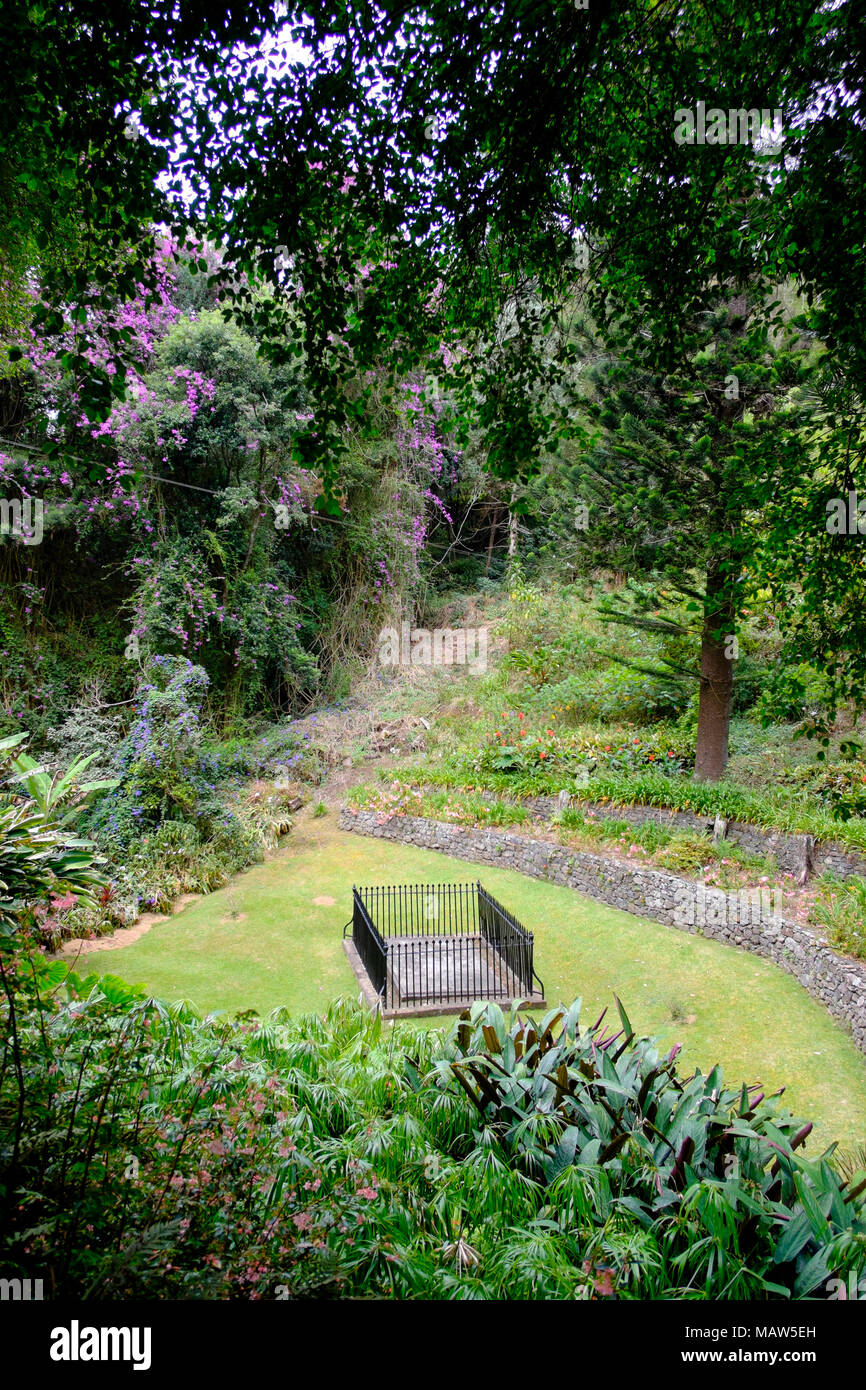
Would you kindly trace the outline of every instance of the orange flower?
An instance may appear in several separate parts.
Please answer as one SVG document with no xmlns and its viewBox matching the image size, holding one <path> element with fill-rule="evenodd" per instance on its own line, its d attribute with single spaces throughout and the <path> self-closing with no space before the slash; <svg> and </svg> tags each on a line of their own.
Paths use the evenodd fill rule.
<svg viewBox="0 0 866 1390">
<path fill-rule="evenodd" d="M 547 755 L 545 751 L 540 751 L 540 755 L 539 753 L 540 758 L 544 759 Z"/>
</svg>

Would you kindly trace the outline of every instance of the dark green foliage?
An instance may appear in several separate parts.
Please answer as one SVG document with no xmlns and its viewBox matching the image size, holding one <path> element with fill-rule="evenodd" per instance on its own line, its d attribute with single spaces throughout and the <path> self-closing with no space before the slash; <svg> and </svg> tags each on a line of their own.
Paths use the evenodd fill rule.
<svg viewBox="0 0 866 1390">
<path fill-rule="evenodd" d="M 206 673 L 183 658 L 157 657 L 151 662 L 134 721 L 113 762 L 118 784 L 95 806 L 88 823 L 110 857 L 115 897 L 103 925 L 118 925 L 118 914 L 148 906 L 164 911 L 182 891 L 209 891 L 224 884 L 230 873 L 250 863 L 262 853 L 254 835 L 216 790 L 217 761 L 202 756 L 201 708 L 208 683 Z"/>
<path fill-rule="evenodd" d="M 155 178 L 167 165 L 166 148 L 186 97 L 175 73 L 197 62 L 212 64 L 225 43 L 256 39 L 272 10 L 261 3 L 222 6 L 218 12 L 196 0 L 184 0 L 183 7 L 151 11 L 135 0 L 119 0 L 108 23 L 99 0 L 77 0 L 59 7 L 8 0 L 0 15 L 0 77 L 6 97 L 0 117 L 0 191 L 4 212 L 0 233 L 0 260 L 13 282 L 24 283 L 35 265 L 46 293 L 36 315 L 36 328 L 50 348 L 62 328 L 62 314 L 69 306 L 135 299 L 141 285 L 153 287 L 154 222 L 169 211 Z M 79 394 L 69 416 L 84 408 L 92 420 L 104 419 L 124 387 L 129 345 L 119 324 L 109 334 L 114 370 L 88 353 L 93 341 L 82 329 L 68 363 L 79 379 Z M 131 112 L 142 121 L 139 138 L 131 138 L 127 122 Z"/>
<path fill-rule="evenodd" d="M 727 781 L 710 787 L 680 776 L 668 776 L 658 767 L 647 767 L 636 761 L 630 766 L 600 770 L 592 775 L 588 785 L 560 768 L 515 773 L 479 771 L 468 758 L 451 756 L 438 763 L 401 769 L 388 775 L 401 784 L 490 790 L 496 793 L 519 797 L 554 795 L 563 789 L 578 800 L 606 802 L 613 807 L 634 804 L 689 811 L 712 820 L 716 815 L 769 829 L 782 829 L 791 833 L 809 833 L 822 840 L 835 840 L 859 851 L 866 850 L 866 830 L 862 818 L 854 817 L 847 821 L 805 799 L 801 792 L 757 789 Z"/>
<path fill-rule="evenodd" d="M 54 786 L 44 787 L 50 779 L 37 775 L 31 767 L 25 782 L 13 764 L 23 751 L 24 734 L 0 740 L 0 945 L 13 934 L 23 921 L 38 932 L 50 904 L 58 900 L 92 902 L 96 891 L 104 887 L 106 881 L 96 865 L 102 864 L 90 842 L 60 824 L 63 797 Z M 38 782 L 32 795 L 26 781 Z"/>
<path fill-rule="evenodd" d="M 199 751 L 202 737 L 201 709 L 208 682 L 206 673 L 186 659 L 163 656 L 153 658 L 145 675 L 135 721 L 117 753 L 116 768 L 121 783 L 100 809 L 100 817 L 119 830 L 120 813 L 128 826 L 122 843 L 164 820 L 189 820 L 197 812 L 204 787 L 199 775 Z"/>
<path fill-rule="evenodd" d="M 825 1157 L 807 1162 L 796 1154 L 810 1130 L 755 1087 L 724 1090 L 720 1069 L 683 1079 L 675 1069 L 676 1048 L 664 1059 L 647 1040 L 637 1042 L 620 1004 L 620 1029 L 605 1033 L 602 1019 L 582 1031 L 579 1001 L 566 1013 L 554 1010 L 538 1023 L 507 1022 L 496 1006 L 477 1007 L 457 1033 L 460 1057 L 451 1068 L 477 1108 L 486 1128 L 502 1140 L 523 1172 L 551 1187 L 554 1210 L 562 1198 L 595 1199 L 601 1250 L 607 1225 L 617 1232 L 618 1218 L 633 1221 L 651 1237 L 651 1249 L 695 1296 L 736 1297 L 770 1295 L 806 1297 L 819 1290 L 841 1261 L 856 1272 L 863 1266 L 864 1205 L 852 1199 L 866 1181 L 854 1181 L 850 1194 Z"/>
<path fill-rule="evenodd" d="M 779 775 L 779 780 L 783 787 L 806 792 L 841 820 L 848 820 L 852 817 L 866 818 L 866 763 L 860 755 L 844 761 L 834 762 L 824 762 L 818 765 L 784 768 Z"/>
<path fill-rule="evenodd" d="M 333 1005 L 324 1018 L 202 1021 L 183 1003 L 169 1008 L 110 975 L 81 981 L 60 962 L 50 965 L 5 953 L 3 1016 L 15 1030 L 23 1066 L 0 1073 L 0 1250 L 8 1273 L 45 1279 L 51 1297 L 142 1298 L 275 1298 L 364 1296 L 432 1299 L 758 1298 L 822 1296 L 828 1277 L 863 1273 L 863 1174 L 842 1183 L 829 1154 L 806 1161 L 798 1152 L 808 1128 L 750 1088 L 725 1090 L 720 1075 L 685 1077 L 648 1042 L 604 1033 L 601 1022 L 581 1030 L 578 1004 L 532 1025 L 476 1004 L 446 1039 L 428 1032 L 389 1030 L 355 1006 Z"/>
</svg>

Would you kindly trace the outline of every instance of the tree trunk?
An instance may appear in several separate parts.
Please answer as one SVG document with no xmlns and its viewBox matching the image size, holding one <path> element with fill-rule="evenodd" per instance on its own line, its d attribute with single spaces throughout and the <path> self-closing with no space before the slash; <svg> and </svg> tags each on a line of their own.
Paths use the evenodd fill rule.
<svg viewBox="0 0 866 1390">
<path fill-rule="evenodd" d="M 489 575 L 490 567 L 498 522 L 499 506 L 495 505 L 491 508 L 490 517 L 489 537 L 485 568 L 485 575 Z"/>
<path fill-rule="evenodd" d="M 508 557 L 510 561 L 517 554 L 518 540 L 518 514 L 512 509 L 516 497 L 516 493 L 512 493 L 511 503 L 509 508 L 508 529 Z"/>
<path fill-rule="evenodd" d="M 734 659 L 728 652 L 734 632 L 734 603 L 728 575 L 721 572 L 717 561 L 712 561 L 707 568 L 706 593 L 701 650 L 701 667 L 696 759 L 694 776 L 696 780 L 718 781 L 725 773 L 729 752 L 729 731 L 732 702 Z"/>
</svg>

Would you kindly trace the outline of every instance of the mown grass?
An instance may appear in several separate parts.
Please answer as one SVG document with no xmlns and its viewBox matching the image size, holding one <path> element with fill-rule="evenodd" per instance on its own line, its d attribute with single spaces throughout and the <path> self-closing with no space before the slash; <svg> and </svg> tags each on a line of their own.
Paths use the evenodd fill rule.
<svg viewBox="0 0 866 1390">
<path fill-rule="evenodd" d="M 706 1070 L 719 1061 L 729 1081 L 760 1081 L 769 1092 L 786 1085 L 791 1108 L 816 1122 L 816 1144 L 836 1138 L 851 1146 L 866 1137 L 866 1061 L 849 1038 L 791 977 L 765 961 L 719 944 L 619 912 L 567 890 L 505 871 L 337 830 L 333 818 L 303 815 L 283 850 L 236 879 L 231 887 L 203 898 L 127 947 L 89 952 L 75 967 L 145 983 L 159 998 L 189 1000 L 201 1009 L 237 1012 L 253 1008 L 261 1014 L 284 1004 L 295 1014 L 321 1010 L 332 998 L 357 995 L 358 987 L 341 946 L 341 929 L 350 915 L 351 884 L 472 880 L 479 877 L 536 934 L 536 966 L 551 1004 L 583 997 L 586 1016 L 597 1014 L 621 997 L 637 1030 L 658 1036 L 666 1047 L 682 1042 L 686 1064 Z"/>
</svg>

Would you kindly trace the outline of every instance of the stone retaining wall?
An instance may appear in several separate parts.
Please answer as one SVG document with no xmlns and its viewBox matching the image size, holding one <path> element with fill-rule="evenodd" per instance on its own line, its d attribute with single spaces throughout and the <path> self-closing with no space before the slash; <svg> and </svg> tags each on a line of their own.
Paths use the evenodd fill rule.
<svg viewBox="0 0 866 1390">
<path fill-rule="evenodd" d="M 793 976 L 837 1019 L 849 1025 L 858 1047 L 866 1053 L 866 966 L 836 953 L 813 931 L 768 912 L 765 905 L 744 914 L 719 909 L 719 899 L 730 899 L 736 895 L 715 893 L 664 871 L 627 865 L 596 855 L 494 829 L 461 827 L 424 818 L 343 809 L 339 828 L 441 852 L 453 857 L 500 866 L 572 888 L 619 909 L 754 952 L 775 962 Z"/>
<path fill-rule="evenodd" d="M 802 866 L 805 836 L 764 829 L 732 820 L 727 825 L 725 840 L 751 853 L 773 855 L 781 872 L 797 873 Z M 712 834 L 714 826 L 714 816 L 636 804 L 623 806 L 573 800 L 569 803 L 584 813 L 593 812 L 600 818 L 622 821 L 635 826 L 650 822 L 679 829 Z M 811 852 L 812 869 L 816 874 L 831 867 L 841 878 L 854 874 L 866 877 L 866 859 L 837 841 L 817 841 Z M 559 810 L 558 799 L 554 796 L 528 798 L 521 803 L 547 820 Z"/>
</svg>

